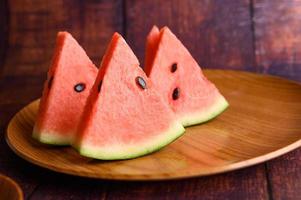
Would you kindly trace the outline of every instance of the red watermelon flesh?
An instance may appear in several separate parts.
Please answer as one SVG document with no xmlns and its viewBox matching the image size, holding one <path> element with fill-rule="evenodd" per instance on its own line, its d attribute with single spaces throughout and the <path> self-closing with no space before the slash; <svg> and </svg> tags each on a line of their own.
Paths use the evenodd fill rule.
<svg viewBox="0 0 301 200">
<path fill-rule="evenodd" d="M 168 144 L 183 134 L 184 130 L 183 126 L 177 121 L 173 112 L 158 93 L 153 88 L 152 84 L 143 71 L 139 66 L 139 62 L 134 54 L 123 38 L 117 33 L 115 33 L 104 57 L 97 78 L 87 102 L 84 113 L 79 126 L 77 139 L 73 146 L 77 148 L 81 155 L 93 158 L 106 160 L 123 159 L 133 158 L 153 152 Z"/>
<path fill-rule="evenodd" d="M 148 36 L 147 37 L 146 48 L 145 57 L 145 61 L 144 70 L 146 74 L 149 74 L 150 70 L 154 60 L 155 54 L 156 54 L 159 37 L 159 29 L 157 26 L 153 26 L 153 27 L 150 32 Z"/>
<path fill-rule="evenodd" d="M 152 81 L 155 87 L 162 95 L 165 101 L 168 102 L 172 109 L 184 126 L 189 126 L 207 121 L 215 117 L 225 110 L 228 106 L 228 103 L 218 90 L 213 83 L 208 80 L 204 75 L 200 67 L 177 37 L 166 27 L 162 28 L 159 33 L 156 27 L 151 30 L 151 31 L 147 39 L 147 45 L 146 54 L 151 54 L 145 58 L 153 58 L 153 61 L 147 60 L 147 64 L 151 63 L 151 67 L 146 65 L 146 72 Z M 155 51 L 153 47 L 157 48 Z M 154 44 L 156 40 L 157 44 Z"/>
<path fill-rule="evenodd" d="M 85 52 L 72 36 L 66 32 L 59 32 L 57 36 L 56 46 L 53 59 L 52 64 L 48 72 L 48 77 L 45 83 L 37 118 L 33 133 L 33 137 L 44 143 L 60 145 L 67 145 L 71 143 L 76 132 L 77 126 L 90 90 L 95 80 L 98 71 Z"/>
</svg>

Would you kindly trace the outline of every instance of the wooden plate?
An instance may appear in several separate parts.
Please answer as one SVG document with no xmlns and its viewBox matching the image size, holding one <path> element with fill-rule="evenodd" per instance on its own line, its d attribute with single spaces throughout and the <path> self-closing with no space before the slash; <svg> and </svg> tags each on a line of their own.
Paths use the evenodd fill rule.
<svg viewBox="0 0 301 200">
<path fill-rule="evenodd" d="M 230 103 L 230 107 L 221 115 L 208 123 L 187 128 L 185 134 L 175 142 L 163 149 L 150 155 L 135 159 L 120 161 L 106 161 L 92 160 L 79 156 L 77 152 L 70 147 L 60 147 L 44 145 L 30 138 L 38 107 L 39 101 L 31 103 L 14 116 L 8 127 L 7 134 L 7 142 L 14 152 L 30 162 L 55 171 L 80 176 L 107 179 L 130 180 L 152 180 L 173 179 L 209 175 L 228 171 L 245 167 L 269 160 L 297 148 L 301 145 L 301 85 L 297 83 L 276 77 L 235 71 L 213 70 L 204 70 L 207 77 L 214 82 Z"/>
<path fill-rule="evenodd" d="M 17 183 L 10 178 L 6 176 L 0 174 L 0 199 L 5 200 L 23 200 L 23 193 L 21 189 Z"/>
</svg>

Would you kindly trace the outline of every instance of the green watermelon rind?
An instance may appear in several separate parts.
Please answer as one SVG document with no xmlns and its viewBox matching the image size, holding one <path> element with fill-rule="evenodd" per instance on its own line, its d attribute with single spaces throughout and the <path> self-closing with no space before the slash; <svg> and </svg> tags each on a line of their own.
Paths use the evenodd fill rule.
<svg viewBox="0 0 301 200">
<path fill-rule="evenodd" d="M 116 148 L 110 147 L 112 149 L 104 148 L 94 147 L 86 145 L 85 146 L 77 145 L 72 146 L 77 149 L 80 155 L 96 159 L 105 160 L 118 160 L 131 159 L 139 157 L 148 154 L 152 153 L 159 150 L 167 145 L 171 143 L 184 134 L 185 130 L 181 123 L 176 122 L 166 131 L 159 134 L 157 138 L 148 139 L 149 143 L 136 143 L 132 146 L 119 148 L 121 146 L 116 144 Z"/>
<path fill-rule="evenodd" d="M 219 95 L 215 102 L 216 103 L 214 103 L 204 111 L 203 108 L 200 112 L 196 111 L 192 113 L 186 114 L 185 116 L 181 116 L 179 119 L 184 127 L 192 126 L 206 122 L 216 117 L 224 111 L 229 105 L 229 104 L 225 98 L 221 95 Z"/>
<path fill-rule="evenodd" d="M 46 144 L 62 146 L 70 145 L 71 138 L 66 138 L 65 133 L 64 135 L 53 132 L 43 132 L 35 131 L 34 129 L 32 136 L 35 139 L 42 143 Z M 69 135 L 71 135 L 70 133 Z"/>
</svg>

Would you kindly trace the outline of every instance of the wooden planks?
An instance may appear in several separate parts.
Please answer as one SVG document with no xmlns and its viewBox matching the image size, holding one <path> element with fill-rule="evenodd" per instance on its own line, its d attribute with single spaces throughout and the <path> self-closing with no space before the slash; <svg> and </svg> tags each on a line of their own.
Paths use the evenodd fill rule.
<svg viewBox="0 0 301 200">
<path fill-rule="evenodd" d="M 219 0 L 210 1 L 202 0 L 191 0 L 187 1 L 175 0 L 162 1 L 158 0 L 147 0 L 143 1 L 135 0 L 126 1 L 125 17 L 126 21 L 126 33 L 127 40 L 143 64 L 145 38 L 151 27 L 155 24 L 161 27 L 165 25 L 169 26 L 171 29 L 181 40 L 201 66 L 212 68 L 219 68 L 242 69 L 254 70 L 253 47 L 250 10 L 249 0 L 238 1 L 226 0 L 221 1 Z"/>
<path fill-rule="evenodd" d="M 48 179 L 47 183 L 40 186 L 31 194 L 30 199 L 99 199 L 183 199 L 210 199 L 214 200 L 235 199 L 257 199 L 259 200 L 268 199 L 268 194 L 266 190 L 266 181 L 259 181 L 263 179 L 265 175 L 261 172 L 265 165 L 258 165 L 257 167 L 244 169 L 236 172 L 208 177 L 190 179 L 175 181 L 153 182 L 128 182 L 124 181 L 120 182 L 105 181 L 101 181 L 79 178 L 48 172 L 48 177 L 43 177 Z"/>
<path fill-rule="evenodd" d="M 255 37 L 256 57 L 256 61 L 259 68 L 260 72 L 278 75 L 301 81 L 301 28 L 300 24 L 301 12 L 301 0 L 292 0 L 288 1 L 284 0 L 275 1 L 263 0 L 254 0 L 254 13 Z"/>
<path fill-rule="evenodd" d="M 67 200 L 65 199 L 80 200 L 102 200 L 106 199 L 106 191 L 108 183 L 103 181 L 81 178 L 59 174 L 47 171 L 48 172 L 44 172 L 48 174 L 45 178 L 47 178 L 47 182 L 39 186 L 30 196 L 30 200 L 41 200 L 39 199 L 48 200 L 52 199 L 59 200 Z"/>
<path fill-rule="evenodd" d="M 98 66 L 100 63 L 101 57 L 111 36 L 114 31 L 122 31 L 122 13 L 121 0 L 113 1 L 81 1 L 67 0 L 51 1 L 27 0 L 23 1 L 13 0 L 9 0 L 10 10 L 9 49 L 7 55 L 8 60 L 4 70 L 4 74 L 13 75 L 36 75 L 45 74 L 48 68 L 52 56 L 53 48 L 55 41 L 56 33 L 61 30 L 66 30 L 72 33 L 73 35 L 87 51 L 87 53 Z"/>
<path fill-rule="evenodd" d="M 215 200 L 234 199 L 254 199 L 259 200 L 268 199 L 268 194 L 266 188 L 266 183 L 263 171 L 264 169 L 264 164 L 253 167 L 225 174 L 207 177 L 190 179 L 175 181 L 153 182 L 147 182 L 143 183 L 137 182 L 123 182 L 117 183 L 108 187 L 107 196 L 108 199 L 122 199 L 126 200 L 137 199 L 190 199 Z"/>
<path fill-rule="evenodd" d="M 7 46 L 8 32 L 7 33 L 8 25 L 8 15 L 7 2 L 6 0 L 2 0 L 1 2 L 0 0 L 0 74 L 1 76 L 2 66 L 5 61 L 5 54 L 7 50 Z"/>
<path fill-rule="evenodd" d="M 301 149 L 299 149 L 283 156 L 271 161 L 267 163 L 268 168 L 269 180 L 272 192 L 273 199 L 278 200 L 285 199 L 290 200 L 301 199 L 301 181 L 300 183 L 301 177 Z"/>
</svg>

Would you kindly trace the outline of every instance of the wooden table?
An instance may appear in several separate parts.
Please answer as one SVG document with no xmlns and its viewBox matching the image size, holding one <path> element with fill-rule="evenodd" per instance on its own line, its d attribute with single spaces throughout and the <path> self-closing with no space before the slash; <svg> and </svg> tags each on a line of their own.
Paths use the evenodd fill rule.
<svg viewBox="0 0 301 200">
<path fill-rule="evenodd" d="M 145 36 L 154 23 L 160 26 L 168 25 L 180 38 L 200 64 L 209 68 L 223 68 L 252 71 L 260 73 L 270 73 L 301 81 L 301 66 L 300 62 L 301 44 L 301 33 L 300 16 L 301 2 L 297 0 L 286 1 L 252 0 L 215 0 L 211 1 L 199 0 L 182 1 L 178 0 L 167 1 L 149 0 L 145 1 L 133 0 L 99 1 L 95 0 L 83 1 L 68 0 L 48 1 L 31 0 L 26 1 L 14 0 L 2 0 L 0 4 L 0 69 L 1 76 L 0 81 L 0 172 L 13 178 L 19 183 L 27 199 L 189 199 L 301 199 L 301 148 L 288 154 L 263 164 L 240 170 L 220 175 L 175 181 L 149 182 L 125 182 L 94 180 L 64 175 L 49 171 L 33 165 L 16 156 L 5 143 L 4 134 L 8 121 L 20 108 L 41 95 L 42 86 L 50 61 L 57 30 L 68 30 L 78 39 L 94 62 L 98 65 L 111 35 L 115 31 L 122 33 L 138 56 L 142 61 Z"/>
</svg>

